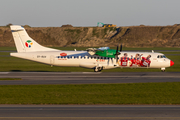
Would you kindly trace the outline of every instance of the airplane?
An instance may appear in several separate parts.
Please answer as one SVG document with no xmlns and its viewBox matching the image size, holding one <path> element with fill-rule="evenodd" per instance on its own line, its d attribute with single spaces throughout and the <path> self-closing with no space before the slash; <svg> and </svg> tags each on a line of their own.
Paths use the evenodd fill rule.
<svg viewBox="0 0 180 120">
<path fill-rule="evenodd" d="M 112 50 L 107 47 L 102 47 L 98 49 L 91 49 L 84 51 L 64 51 L 46 47 L 42 46 L 39 44 L 28 35 L 26 31 L 22 26 L 16 25 L 11 25 L 10 27 L 11 29 L 15 44 L 17 51 L 16 53 L 10 53 L 11 56 L 21 58 L 38 62 L 51 65 L 52 66 L 65 66 L 82 67 L 87 68 L 94 69 L 95 72 L 99 72 L 104 69 L 121 68 L 159 68 L 162 70 L 160 71 L 165 71 L 165 68 L 174 65 L 174 62 L 166 57 L 165 55 L 161 53 L 149 52 L 130 52 L 122 51 L 122 47 L 121 45 L 120 50 L 116 49 L 117 50 Z M 106 52 L 110 52 L 110 54 L 105 54 L 103 53 L 108 53 Z"/>
</svg>

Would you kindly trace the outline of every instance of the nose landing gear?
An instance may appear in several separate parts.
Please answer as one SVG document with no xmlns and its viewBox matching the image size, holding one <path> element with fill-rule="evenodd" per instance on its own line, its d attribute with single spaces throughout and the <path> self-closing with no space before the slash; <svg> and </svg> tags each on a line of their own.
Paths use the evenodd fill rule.
<svg viewBox="0 0 180 120">
<path fill-rule="evenodd" d="M 161 72 L 165 72 L 165 68 L 161 68 Z"/>
</svg>

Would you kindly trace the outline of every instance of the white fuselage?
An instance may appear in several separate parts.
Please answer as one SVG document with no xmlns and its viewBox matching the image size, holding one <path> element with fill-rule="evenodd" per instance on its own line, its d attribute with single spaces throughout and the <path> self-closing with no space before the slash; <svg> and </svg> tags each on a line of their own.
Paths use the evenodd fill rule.
<svg viewBox="0 0 180 120">
<path fill-rule="evenodd" d="M 146 67 L 147 68 L 163 68 L 170 67 L 170 59 L 166 58 L 162 53 L 140 52 L 121 52 L 121 55 L 118 56 L 118 61 L 117 63 L 115 58 L 112 58 L 102 57 L 95 55 L 91 56 L 87 51 L 47 51 L 39 52 L 35 51 L 37 52 L 28 52 L 11 53 L 11 56 L 17 57 L 34 61 L 52 65 L 57 66 L 72 66 L 77 67 L 94 68 L 98 66 L 101 67 L 103 67 L 103 69 L 109 69 L 119 67 L 125 67 L 142 68 Z M 138 60 L 135 61 L 139 61 L 138 64 L 134 62 L 135 57 L 137 54 L 141 55 L 141 58 Z M 148 55 L 152 55 L 151 56 L 149 59 L 150 62 L 148 63 L 148 61 L 143 61 L 143 57 L 145 59 Z M 126 59 L 126 63 L 123 63 L 124 58 L 123 58 L 125 53 L 127 53 Z M 148 65 L 144 65 L 146 64 L 150 64 Z"/>
</svg>

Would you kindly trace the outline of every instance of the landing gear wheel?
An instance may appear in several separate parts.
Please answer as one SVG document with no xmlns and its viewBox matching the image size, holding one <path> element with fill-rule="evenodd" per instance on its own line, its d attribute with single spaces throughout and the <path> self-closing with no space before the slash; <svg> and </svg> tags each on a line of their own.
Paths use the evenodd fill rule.
<svg viewBox="0 0 180 120">
<path fill-rule="evenodd" d="M 99 72 L 104 68 L 102 67 L 95 67 L 94 70 L 94 72 Z"/>
<path fill-rule="evenodd" d="M 161 72 L 165 72 L 165 68 L 161 68 Z"/>
</svg>

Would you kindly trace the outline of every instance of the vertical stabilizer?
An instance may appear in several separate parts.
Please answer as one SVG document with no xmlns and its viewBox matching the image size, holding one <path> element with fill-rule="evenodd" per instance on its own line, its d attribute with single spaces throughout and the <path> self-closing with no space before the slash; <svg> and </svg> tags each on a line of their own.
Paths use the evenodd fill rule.
<svg viewBox="0 0 180 120">
<path fill-rule="evenodd" d="M 12 33 L 15 43 L 16 47 L 18 52 L 28 52 L 43 51 L 60 51 L 55 49 L 44 47 L 39 44 L 31 38 L 29 36 L 26 31 L 22 26 L 16 25 L 12 25 L 10 26 Z"/>
</svg>

